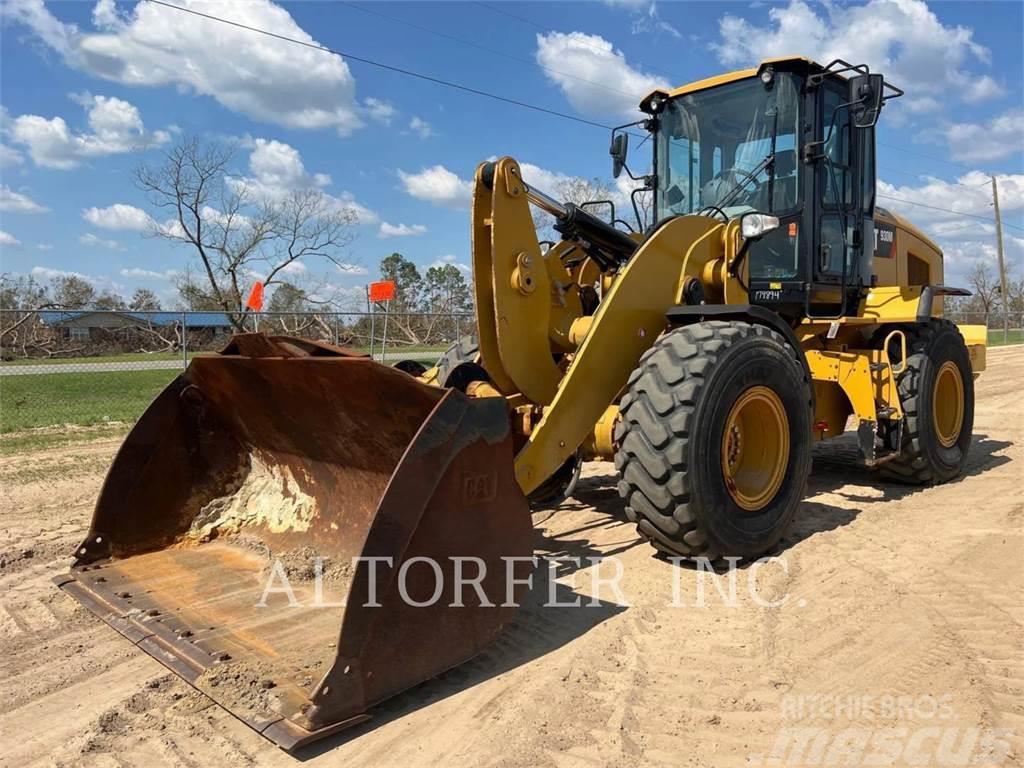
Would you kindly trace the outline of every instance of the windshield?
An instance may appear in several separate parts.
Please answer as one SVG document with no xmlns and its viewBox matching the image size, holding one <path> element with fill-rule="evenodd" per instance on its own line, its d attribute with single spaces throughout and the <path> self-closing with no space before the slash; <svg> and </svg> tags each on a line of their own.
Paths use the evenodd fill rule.
<svg viewBox="0 0 1024 768">
<path fill-rule="evenodd" d="M 730 218 L 751 210 L 778 212 L 796 207 L 798 198 L 796 166 L 796 138 L 798 122 L 799 86 L 794 75 L 778 73 L 770 90 L 755 77 L 676 98 L 668 103 L 661 118 L 658 143 L 658 219 L 672 215 L 693 213 L 714 206 Z M 773 153 L 776 161 L 765 168 L 764 161 Z"/>
</svg>

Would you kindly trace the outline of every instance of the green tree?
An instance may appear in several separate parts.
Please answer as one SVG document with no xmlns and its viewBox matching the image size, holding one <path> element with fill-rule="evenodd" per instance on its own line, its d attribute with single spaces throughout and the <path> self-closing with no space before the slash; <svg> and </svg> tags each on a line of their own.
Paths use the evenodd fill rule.
<svg viewBox="0 0 1024 768">
<path fill-rule="evenodd" d="M 118 294 L 111 290 L 105 290 L 97 296 L 92 303 L 92 308 L 100 310 L 124 310 L 127 306 L 125 300 Z"/>
<path fill-rule="evenodd" d="M 142 312 L 157 311 L 161 309 L 160 303 L 156 294 L 151 290 L 144 288 L 138 288 L 133 294 L 129 305 L 129 309 Z"/>
<path fill-rule="evenodd" d="M 0 309 L 5 310 L 23 309 L 30 310 L 46 307 L 52 304 L 50 297 L 46 288 L 38 283 L 30 276 L 12 276 L 4 273 L 0 278 Z"/>
<path fill-rule="evenodd" d="M 65 275 L 56 277 L 51 281 L 50 290 L 55 305 L 63 309 L 82 309 L 93 305 L 96 298 L 96 293 L 94 287 L 88 281 L 76 275 Z"/>
<path fill-rule="evenodd" d="M 297 313 L 309 311 L 308 295 L 304 290 L 290 283 L 281 282 L 274 290 L 266 306 L 266 312 L 286 312 Z"/>
<path fill-rule="evenodd" d="M 380 270 L 382 280 L 389 280 L 394 282 L 396 286 L 395 298 L 391 303 L 391 312 L 420 312 L 423 290 L 422 277 L 416 265 L 399 253 L 394 252 L 381 261 Z"/>
<path fill-rule="evenodd" d="M 452 264 L 443 265 L 431 267 L 427 270 L 424 283 L 424 290 L 429 311 L 446 313 L 471 311 L 472 301 L 470 288 L 462 271 Z"/>
</svg>

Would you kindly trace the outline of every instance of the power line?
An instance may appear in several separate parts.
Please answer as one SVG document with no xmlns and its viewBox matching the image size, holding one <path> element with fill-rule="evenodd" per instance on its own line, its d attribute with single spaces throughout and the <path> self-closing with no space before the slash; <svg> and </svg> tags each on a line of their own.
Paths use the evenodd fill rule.
<svg viewBox="0 0 1024 768">
<path fill-rule="evenodd" d="M 977 168 L 969 165 L 946 158 L 939 157 L 908 148 L 875 140 L 878 145 L 924 158 L 969 170 L 978 170 Z M 986 178 L 985 184 L 990 183 Z"/>
<path fill-rule="evenodd" d="M 346 59 L 447 87 L 575 122 L 611 131 L 612 126 L 596 122 L 544 107 L 492 93 L 400 67 L 357 56 L 321 45 L 293 38 L 256 27 L 169 3 L 162 0 L 147 0 L 151 3 L 175 10 L 305 47 L 341 56 Z"/>
<path fill-rule="evenodd" d="M 537 67 L 547 72 L 572 79 L 615 93 L 635 99 L 638 104 L 647 94 L 638 95 L 623 91 L 605 84 L 546 66 L 532 60 L 524 58 L 495 49 L 410 21 L 382 13 L 351 2 L 341 2 L 340 4 L 355 10 L 445 39 L 514 61 Z"/>
<path fill-rule="evenodd" d="M 968 213 L 934 205 L 892 196 L 880 193 L 876 193 L 877 197 L 900 202 L 925 208 L 954 214 L 960 216 L 972 218 L 995 224 L 995 219 L 975 214 Z M 1023 230 L 1024 228 L 1019 226 L 1003 222 L 1004 226 L 1008 226 Z"/>
<path fill-rule="evenodd" d="M 611 130 L 610 126 L 537 105 L 503 96 L 393 65 L 387 64 L 330 48 L 326 46 L 293 38 L 239 22 L 159 0 L 148 0 L 153 4 L 238 28 L 290 43 L 340 56 L 346 59 L 447 87 L 586 125 Z M 995 222 L 994 219 L 919 202 L 878 193 L 878 197 L 991 222 Z M 1007 227 L 1024 230 L 1024 227 L 1004 222 Z M 508 15 L 513 15 L 493 8 L 491 10 Z M 477 3 L 489 9 L 487 4 Z"/>
</svg>

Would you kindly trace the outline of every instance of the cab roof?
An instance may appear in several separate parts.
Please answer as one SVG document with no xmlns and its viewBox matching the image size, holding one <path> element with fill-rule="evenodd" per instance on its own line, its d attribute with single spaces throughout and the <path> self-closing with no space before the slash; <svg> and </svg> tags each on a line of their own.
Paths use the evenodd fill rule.
<svg viewBox="0 0 1024 768">
<path fill-rule="evenodd" d="M 757 67 L 735 71 L 714 76 L 683 85 L 671 90 L 655 89 L 642 100 L 641 105 L 647 104 L 655 95 L 660 95 L 664 98 L 672 98 L 756 76 L 763 67 L 770 64 L 774 65 L 793 62 L 803 62 L 809 69 L 824 72 L 825 66 L 805 57 L 791 55 L 762 60 Z"/>
</svg>

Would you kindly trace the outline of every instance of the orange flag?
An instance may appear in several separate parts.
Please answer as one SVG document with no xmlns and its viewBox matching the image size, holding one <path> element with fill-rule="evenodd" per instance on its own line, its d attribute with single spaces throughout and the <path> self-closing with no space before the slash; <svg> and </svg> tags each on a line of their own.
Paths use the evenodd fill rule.
<svg viewBox="0 0 1024 768">
<path fill-rule="evenodd" d="M 246 307 L 251 310 L 258 312 L 262 310 L 264 298 L 264 286 L 262 282 L 256 281 L 253 286 L 246 302 Z"/>
</svg>

